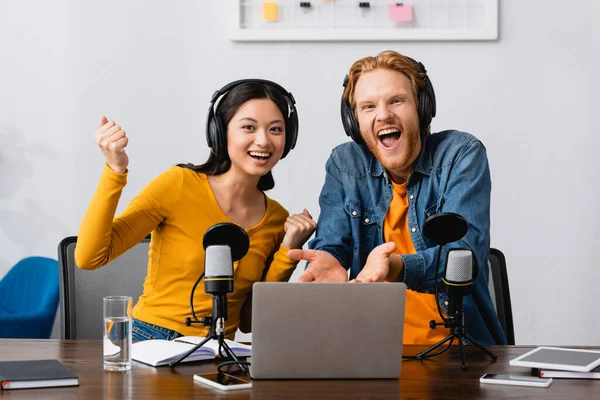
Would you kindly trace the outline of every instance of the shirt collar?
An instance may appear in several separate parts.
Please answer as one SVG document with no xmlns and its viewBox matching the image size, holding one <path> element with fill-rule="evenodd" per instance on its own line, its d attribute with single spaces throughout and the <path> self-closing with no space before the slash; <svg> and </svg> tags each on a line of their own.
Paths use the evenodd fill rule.
<svg viewBox="0 0 600 400">
<path fill-rule="evenodd" d="M 415 171 L 427 176 L 430 175 L 433 168 L 432 164 L 431 153 L 428 147 L 428 139 L 431 134 L 426 134 L 422 140 L 422 145 L 420 154 L 416 162 L 414 170 Z"/>
</svg>

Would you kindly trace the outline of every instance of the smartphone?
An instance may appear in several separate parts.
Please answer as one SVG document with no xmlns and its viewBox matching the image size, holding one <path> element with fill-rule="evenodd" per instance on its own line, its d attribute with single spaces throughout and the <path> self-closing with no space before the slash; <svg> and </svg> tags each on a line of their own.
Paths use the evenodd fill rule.
<svg viewBox="0 0 600 400">
<path fill-rule="evenodd" d="M 505 374 L 499 374 L 489 373 L 483 375 L 480 379 L 480 383 L 485 383 L 507 385 L 525 386 L 540 387 L 548 387 L 552 382 L 552 378 L 542 378 L 538 377 L 521 375 Z"/>
<path fill-rule="evenodd" d="M 196 381 L 221 390 L 227 391 L 251 388 L 252 384 L 251 380 L 245 375 L 237 376 L 216 372 L 218 373 L 194 374 L 194 380 Z"/>
</svg>

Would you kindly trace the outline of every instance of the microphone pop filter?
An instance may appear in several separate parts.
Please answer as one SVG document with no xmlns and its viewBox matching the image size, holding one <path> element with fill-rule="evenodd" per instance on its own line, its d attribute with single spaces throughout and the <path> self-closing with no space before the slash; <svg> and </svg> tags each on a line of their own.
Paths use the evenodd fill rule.
<svg viewBox="0 0 600 400">
<path fill-rule="evenodd" d="M 468 223 L 464 217 L 456 213 L 448 212 L 443 212 L 431 216 L 426 220 L 423 226 L 423 232 L 424 236 L 436 244 L 442 245 L 459 240 L 465 235 L 468 229 Z"/>
<path fill-rule="evenodd" d="M 249 246 L 249 239 L 247 234 L 244 229 L 237 225 L 232 223 L 221 223 L 211 226 L 205 233 L 203 240 L 203 246 L 205 250 L 208 246 L 222 245 L 226 245 L 230 247 L 232 261 L 238 261 L 248 252 Z"/>
</svg>

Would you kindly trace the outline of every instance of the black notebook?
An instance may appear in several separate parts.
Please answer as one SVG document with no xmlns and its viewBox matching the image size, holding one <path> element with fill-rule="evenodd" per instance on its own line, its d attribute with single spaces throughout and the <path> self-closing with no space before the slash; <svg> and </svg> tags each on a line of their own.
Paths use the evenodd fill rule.
<svg viewBox="0 0 600 400">
<path fill-rule="evenodd" d="M 68 386 L 76 386 L 79 384 L 77 376 L 65 367 L 62 363 L 54 359 L 49 360 L 9 361 L 0 362 L 0 382 L 2 389 L 17 389 L 47 387 Z"/>
</svg>

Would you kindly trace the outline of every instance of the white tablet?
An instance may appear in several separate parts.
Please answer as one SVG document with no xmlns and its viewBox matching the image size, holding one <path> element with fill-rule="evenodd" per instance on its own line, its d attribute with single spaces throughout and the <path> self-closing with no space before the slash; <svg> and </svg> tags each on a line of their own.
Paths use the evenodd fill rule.
<svg viewBox="0 0 600 400">
<path fill-rule="evenodd" d="M 510 361 L 509 365 L 536 368 L 544 368 L 569 371 L 577 371 L 586 372 L 591 370 L 600 365 L 600 350 L 575 349 L 551 347 L 539 347 Z"/>
</svg>

